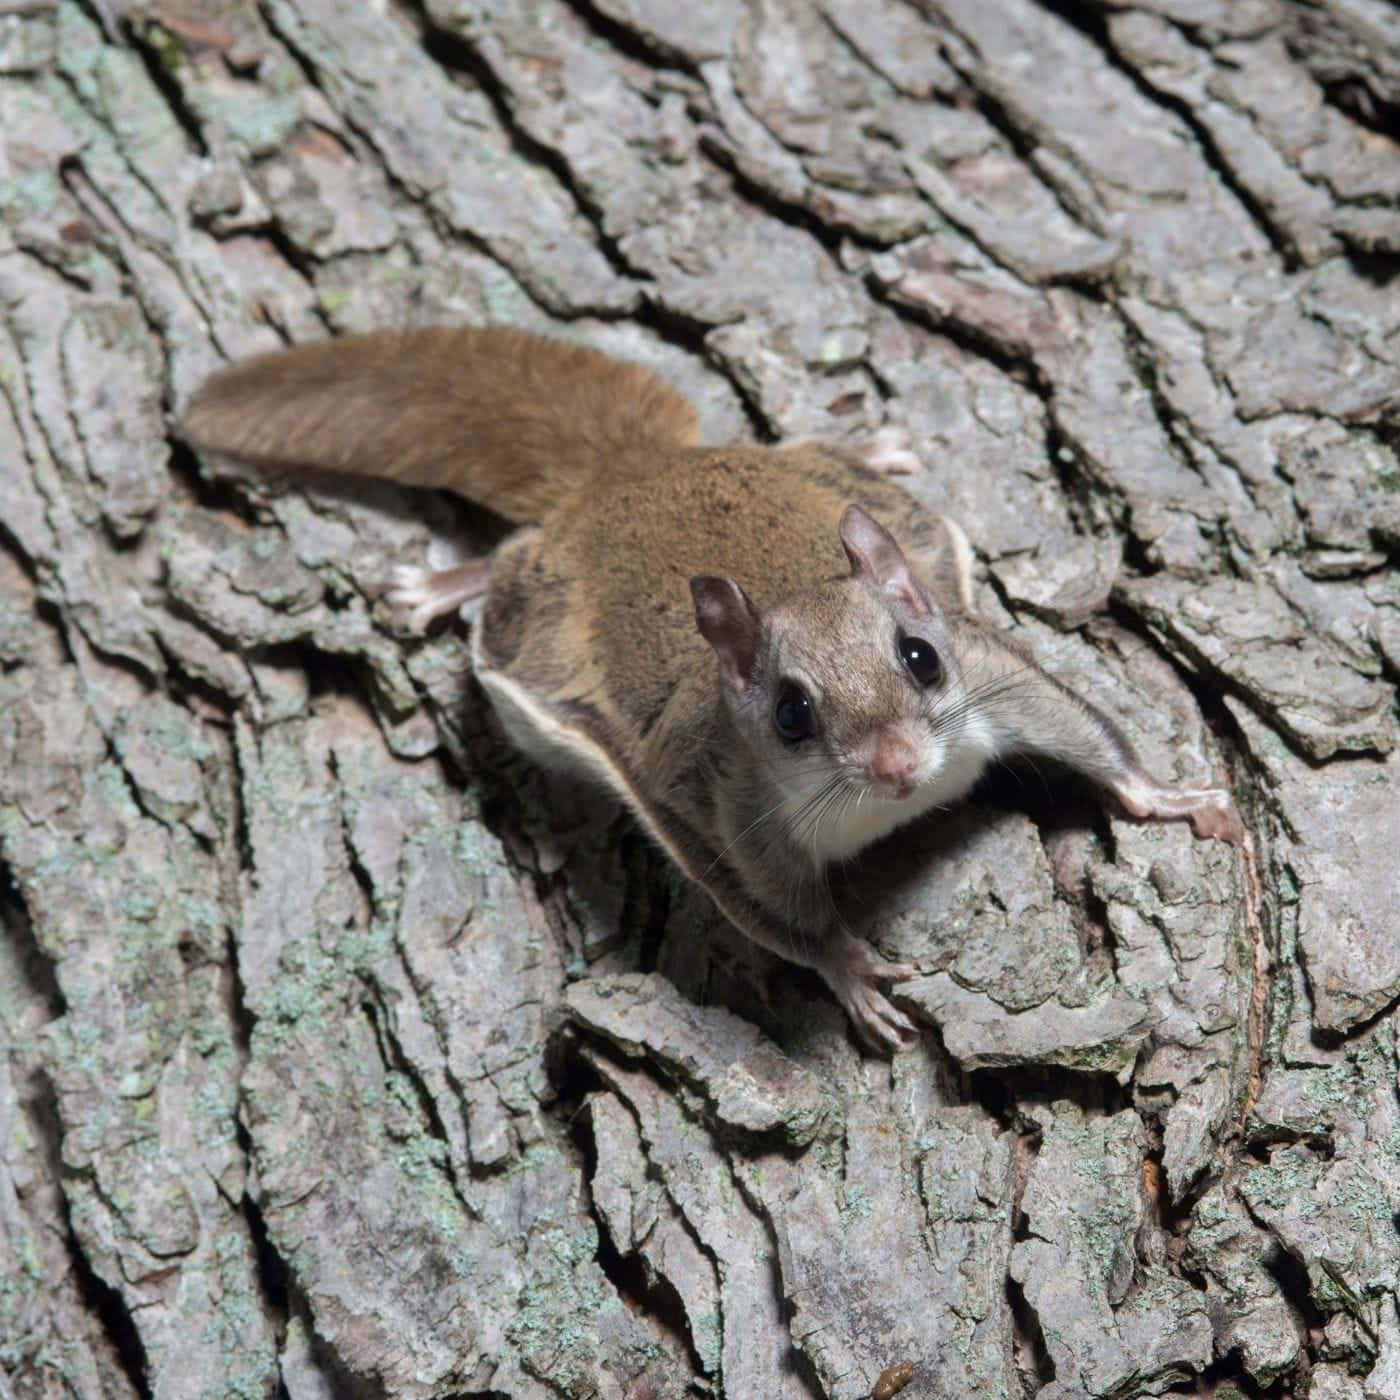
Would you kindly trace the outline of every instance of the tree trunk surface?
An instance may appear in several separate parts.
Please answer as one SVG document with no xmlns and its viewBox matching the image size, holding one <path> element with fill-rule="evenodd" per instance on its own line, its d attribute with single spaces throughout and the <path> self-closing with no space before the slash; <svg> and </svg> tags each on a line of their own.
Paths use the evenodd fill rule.
<svg viewBox="0 0 1400 1400">
<path fill-rule="evenodd" d="M 1228 1395 L 1373 1400 L 1400 1398 L 1399 773 L 1395 684 L 1400 671 L 1400 11 L 1369 0 L 422 0 L 0 1 L 0 1397 L 569 1397 L 857 1400 L 912 1361 L 904 1400 Z M 819 980 L 743 943 L 609 802 L 513 757 L 470 678 L 463 626 L 415 643 L 393 636 L 377 594 L 394 563 L 461 557 L 484 540 L 482 520 L 441 496 L 260 479 L 194 458 L 172 427 L 192 388 L 227 359 L 332 333 L 436 323 L 511 324 L 573 337 L 651 366 L 697 399 L 709 440 L 908 429 L 924 463 L 909 489 L 962 522 L 978 553 L 978 606 L 1123 723 L 1162 777 L 1231 783 L 1252 835 L 1239 850 L 1107 813 L 1075 784 L 1028 772 L 877 851 L 864 867 L 871 938 L 923 974 L 900 992 L 923 1037 L 891 1062 L 863 1056 Z"/>
</svg>

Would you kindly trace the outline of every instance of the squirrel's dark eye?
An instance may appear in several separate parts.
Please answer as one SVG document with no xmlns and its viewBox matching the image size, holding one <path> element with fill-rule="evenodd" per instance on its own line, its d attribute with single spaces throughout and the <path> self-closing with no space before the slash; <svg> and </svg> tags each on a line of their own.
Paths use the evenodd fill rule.
<svg viewBox="0 0 1400 1400">
<path fill-rule="evenodd" d="M 936 684 L 942 678 L 943 670 L 938 654 L 931 644 L 918 637 L 905 635 L 900 638 L 898 646 L 901 658 L 915 682 L 923 689 Z"/>
<path fill-rule="evenodd" d="M 816 732 L 816 714 L 810 698 L 802 687 L 791 681 L 785 681 L 779 687 L 773 714 L 775 728 L 780 737 L 792 744 L 811 737 Z"/>
</svg>

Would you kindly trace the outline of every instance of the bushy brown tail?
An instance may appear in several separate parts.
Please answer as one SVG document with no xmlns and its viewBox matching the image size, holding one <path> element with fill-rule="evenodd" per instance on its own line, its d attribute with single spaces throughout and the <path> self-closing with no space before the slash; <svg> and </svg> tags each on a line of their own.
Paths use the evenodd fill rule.
<svg viewBox="0 0 1400 1400">
<path fill-rule="evenodd" d="M 183 433 L 194 445 L 257 464 L 330 470 L 448 489 L 520 523 L 539 520 L 563 494 L 618 459 L 698 441 L 698 419 L 692 403 L 649 371 L 589 349 L 506 328 L 438 328 L 352 336 L 258 356 L 214 374 L 194 396 L 183 421 Z"/>
</svg>

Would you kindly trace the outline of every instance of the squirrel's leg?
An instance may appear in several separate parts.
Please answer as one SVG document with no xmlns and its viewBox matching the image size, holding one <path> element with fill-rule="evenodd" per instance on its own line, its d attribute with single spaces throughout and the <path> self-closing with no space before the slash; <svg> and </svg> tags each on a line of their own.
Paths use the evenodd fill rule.
<svg viewBox="0 0 1400 1400">
<path fill-rule="evenodd" d="M 489 585 L 492 561 L 490 555 L 443 570 L 430 571 L 407 566 L 396 567 L 391 573 L 389 584 L 382 596 L 389 607 L 395 628 L 413 633 L 422 633 L 435 618 L 458 610 L 483 595 Z"/>
<path fill-rule="evenodd" d="M 861 1041 L 876 1052 L 886 1054 L 901 1047 L 919 1033 L 914 1023 L 889 1001 L 880 984 L 907 980 L 920 974 L 913 964 L 888 962 L 871 945 L 842 926 L 829 904 L 797 900 L 792 925 L 768 911 L 766 900 L 755 899 L 754 883 L 763 884 L 761 876 L 741 894 L 724 871 L 716 871 L 701 882 L 727 919 L 748 938 L 789 961 L 816 970 L 834 993 Z M 777 880 L 785 889 L 772 891 L 773 901 L 785 900 L 787 878 Z"/>
<path fill-rule="evenodd" d="M 1040 669 L 1028 655 L 995 639 L 983 630 L 963 634 L 981 639 L 963 678 L 966 689 L 977 697 L 977 709 L 989 732 L 996 756 L 1041 755 L 1081 773 L 1110 792 L 1130 815 L 1148 820 L 1188 819 L 1196 836 L 1238 843 L 1243 839 L 1243 825 L 1226 789 L 1211 787 L 1180 788 L 1160 782 L 1147 772 L 1127 738 L 1106 715 Z"/>
</svg>

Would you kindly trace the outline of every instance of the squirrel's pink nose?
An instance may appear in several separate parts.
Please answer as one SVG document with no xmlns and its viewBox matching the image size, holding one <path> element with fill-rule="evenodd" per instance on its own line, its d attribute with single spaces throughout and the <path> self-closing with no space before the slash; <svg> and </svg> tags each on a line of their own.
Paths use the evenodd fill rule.
<svg viewBox="0 0 1400 1400">
<path fill-rule="evenodd" d="M 890 727 L 883 730 L 876 736 L 869 764 L 869 772 L 875 781 L 893 789 L 899 798 L 907 797 L 914 790 L 918 759 L 914 744 L 901 728 Z"/>
</svg>

